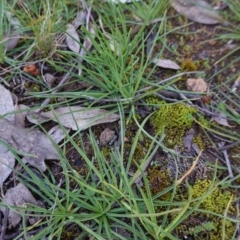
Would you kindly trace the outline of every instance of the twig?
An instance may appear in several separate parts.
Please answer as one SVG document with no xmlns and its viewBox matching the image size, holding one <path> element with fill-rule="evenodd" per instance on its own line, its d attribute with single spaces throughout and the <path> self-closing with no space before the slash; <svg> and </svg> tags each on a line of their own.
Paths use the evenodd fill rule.
<svg viewBox="0 0 240 240">
<path fill-rule="evenodd" d="M 181 184 L 184 179 L 193 171 L 198 162 L 203 150 L 201 150 L 196 159 L 193 163 L 189 170 L 178 180 L 177 179 L 176 185 L 177 185 Z"/>
<path fill-rule="evenodd" d="M 232 143 L 228 145 L 223 146 L 216 149 L 217 151 L 221 151 L 228 150 L 228 149 L 233 147 L 239 144 L 240 144 L 240 140 L 237 141 Z"/>
<path fill-rule="evenodd" d="M 224 153 L 223 154 L 225 159 L 229 174 L 229 175 L 232 179 L 234 177 L 231 165 L 228 154 L 226 150 L 224 150 L 220 152 Z M 223 141 L 222 143 L 218 143 L 219 147 L 223 147 L 225 143 Z"/>
<path fill-rule="evenodd" d="M 9 208 L 5 208 L 4 215 L 3 223 L 1 229 L 1 231 L 0 240 L 5 240 L 5 236 L 7 225 L 8 218 L 9 214 Z"/>
</svg>

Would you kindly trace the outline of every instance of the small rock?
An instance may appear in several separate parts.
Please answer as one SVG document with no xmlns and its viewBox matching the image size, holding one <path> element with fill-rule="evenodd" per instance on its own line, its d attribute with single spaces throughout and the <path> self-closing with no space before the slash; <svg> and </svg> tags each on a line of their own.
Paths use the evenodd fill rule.
<svg viewBox="0 0 240 240">
<path fill-rule="evenodd" d="M 208 88 L 208 84 L 201 78 L 189 78 L 188 80 L 187 78 L 186 86 L 187 84 L 187 88 L 189 91 L 198 92 L 206 92 Z"/>
<path fill-rule="evenodd" d="M 100 145 L 103 146 L 107 145 L 115 135 L 115 132 L 111 130 L 108 128 L 107 128 L 101 133 L 100 138 Z"/>
</svg>

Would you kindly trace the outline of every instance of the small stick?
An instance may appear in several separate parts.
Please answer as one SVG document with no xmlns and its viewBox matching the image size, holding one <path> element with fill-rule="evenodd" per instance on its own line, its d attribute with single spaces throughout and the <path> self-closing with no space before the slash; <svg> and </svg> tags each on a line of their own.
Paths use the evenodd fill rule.
<svg viewBox="0 0 240 240">
<path fill-rule="evenodd" d="M 6 231 L 8 218 L 9 214 L 9 210 L 10 209 L 6 208 L 5 207 L 4 216 L 3 222 L 1 230 L 0 240 L 4 240 L 5 239 L 5 235 Z"/>
<path fill-rule="evenodd" d="M 177 185 L 181 184 L 184 179 L 193 171 L 198 162 L 203 150 L 201 150 L 198 155 L 196 159 L 193 163 L 189 170 L 178 180 L 177 179 L 176 185 Z"/>
<path fill-rule="evenodd" d="M 232 179 L 234 177 L 231 165 L 228 154 L 226 150 L 222 150 L 221 152 L 223 153 L 225 159 L 229 174 L 229 175 Z M 225 143 L 222 142 L 222 143 L 217 144 L 219 145 L 219 147 L 223 147 Z"/>
</svg>

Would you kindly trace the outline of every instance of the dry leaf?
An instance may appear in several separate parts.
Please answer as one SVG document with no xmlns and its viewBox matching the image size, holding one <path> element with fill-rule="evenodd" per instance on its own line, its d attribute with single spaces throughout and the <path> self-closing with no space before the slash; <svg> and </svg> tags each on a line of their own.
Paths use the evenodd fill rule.
<svg viewBox="0 0 240 240">
<path fill-rule="evenodd" d="M 56 80 L 55 76 L 51 75 L 53 74 L 46 73 L 43 78 L 45 83 L 50 87 L 52 87 L 55 80 Z"/>
<path fill-rule="evenodd" d="M 103 123 L 112 122 L 113 122 L 119 119 L 119 115 L 115 114 L 112 114 L 105 110 L 101 109 L 91 109 L 77 106 L 73 106 L 71 107 L 62 107 L 57 109 L 53 111 L 46 112 L 42 112 L 41 115 L 48 118 L 52 119 L 54 121 L 59 122 L 64 126 L 72 129 L 73 130 L 83 130 L 95 125 Z"/>
<path fill-rule="evenodd" d="M 115 135 L 115 132 L 111 130 L 108 128 L 107 128 L 101 133 L 100 138 L 100 145 L 103 146 L 107 145 L 107 143 L 111 141 Z"/>
<path fill-rule="evenodd" d="M 7 178 L 11 173 L 13 168 L 14 168 L 15 162 L 15 158 L 14 156 L 8 148 L 3 145 L 0 145 L 0 187 L 2 187 L 2 185 Z"/>
<path fill-rule="evenodd" d="M 59 159 L 58 153 L 57 153 L 56 149 L 51 141 L 45 134 L 38 130 L 34 130 L 26 128 L 26 129 L 18 127 L 14 125 L 6 119 L 0 119 L 0 138 L 9 145 L 19 151 L 18 154 L 24 156 L 22 160 L 27 162 L 34 167 L 38 168 L 42 171 L 46 171 L 46 166 L 44 162 L 45 159 Z"/>
<path fill-rule="evenodd" d="M 189 152 L 191 151 L 193 138 L 195 134 L 195 133 L 194 129 L 191 129 L 188 131 L 187 132 L 183 139 L 183 144 L 185 149 Z"/>
<path fill-rule="evenodd" d="M 206 24 L 216 24 L 221 22 L 222 20 L 218 12 L 213 9 L 210 4 L 202 0 L 174 0 L 172 3 L 172 7 L 180 14 L 185 16 L 189 19 L 195 22 Z"/>
<path fill-rule="evenodd" d="M 229 127 L 231 127 L 228 122 L 227 118 L 225 114 L 221 112 L 215 112 L 214 115 L 210 120 L 210 121 L 214 121 L 221 125 Z"/>
<path fill-rule="evenodd" d="M 19 104 L 18 107 L 18 109 L 22 111 L 22 114 L 25 120 L 25 116 L 26 117 L 28 121 L 34 124 L 40 124 L 47 121 L 48 119 L 36 113 L 31 112 L 31 109 L 27 106 L 23 104 Z M 23 128 L 25 127 L 23 126 L 22 126 Z"/>
<path fill-rule="evenodd" d="M 34 76 L 38 76 L 40 73 L 39 69 L 37 68 L 35 64 L 28 64 L 30 65 L 25 66 L 23 70 L 25 72 L 30 74 Z"/>
<path fill-rule="evenodd" d="M 17 45 L 19 41 L 21 35 L 11 31 L 9 34 L 4 34 L 3 39 L 2 37 L 3 48 L 5 51 L 9 51 L 15 48 Z"/>
<path fill-rule="evenodd" d="M 187 88 L 189 91 L 198 92 L 203 93 L 201 92 L 206 92 L 208 88 L 208 84 L 201 78 L 189 78 L 186 83 L 187 87 Z"/>
<path fill-rule="evenodd" d="M 58 125 L 53 127 L 48 131 L 48 133 L 51 137 L 54 142 L 57 143 L 58 143 L 65 138 L 67 132 L 68 134 L 70 131 L 70 129 L 69 128 L 65 128 L 63 132 L 63 129 L 59 126 Z"/>
<path fill-rule="evenodd" d="M 100 17 L 99 19 L 99 23 L 102 31 L 105 36 L 109 41 L 109 45 L 111 50 L 116 53 L 117 56 L 119 56 L 121 51 L 120 52 L 121 46 L 118 41 L 111 36 L 111 34 L 109 34 L 109 33 L 105 31 L 102 20 L 101 19 Z"/>
<path fill-rule="evenodd" d="M 240 75 L 239 75 L 232 86 L 231 89 L 232 92 L 236 91 L 240 86 Z"/>
<path fill-rule="evenodd" d="M 5 204 L 10 206 L 25 207 L 27 206 L 25 205 L 29 203 L 33 204 L 36 204 L 36 200 L 26 186 L 25 186 L 21 183 L 19 183 L 16 187 L 8 189 L 4 199 L 2 200 L 1 204 Z M 9 212 L 8 219 L 10 227 L 16 227 L 16 226 L 21 220 L 21 214 L 17 213 L 17 212 L 10 209 Z M 0 207 L 0 210 L 4 213 L 6 208 L 4 207 Z"/>
<path fill-rule="evenodd" d="M 116 53 L 117 56 L 119 56 L 121 51 L 120 52 L 121 46 L 115 39 L 113 39 L 109 34 L 107 37 L 109 40 L 109 45 L 111 50 L 115 53 Z"/>
<path fill-rule="evenodd" d="M 105 0 L 108 2 L 117 3 L 115 4 L 122 3 L 129 3 L 134 2 L 141 1 L 143 0 Z"/>
<path fill-rule="evenodd" d="M 5 88 L 0 83 L 0 116 L 5 115 L 3 114 L 14 112 L 15 109 L 12 98 L 10 91 Z M 12 114 L 5 117 L 7 119 L 13 123 L 15 122 L 15 119 L 14 114 Z"/>
<path fill-rule="evenodd" d="M 92 46 L 92 42 L 90 38 L 88 37 L 90 36 L 85 36 L 83 44 L 83 46 L 80 51 L 78 59 L 77 59 L 79 63 L 82 63 L 83 61 L 83 57 L 86 56 L 87 53 L 86 50 L 88 51 L 90 50 Z M 89 35 L 90 34 L 92 38 L 95 38 L 95 31 L 94 27 L 90 27 L 89 31 Z M 82 67 L 80 67 L 78 73 L 79 76 L 81 76 L 82 71 Z"/>
<path fill-rule="evenodd" d="M 80 40 L 78 34 L 76 30 L 72 24 L 68 24 L 67 27 L 68 27 L 66 31 L 66 41 L 67 45 L 73 52 L 78 53 L 79 53 L 80 49 Z"/>
<path fill-rule="evenodd" d="M 158 66 L 164 68 L 177 70 L 180 69 L 180 66 L 174 62 L 170 60 L 166 59 L 153 59 L 153 63 L 154 63 Z"/>
<path fill-rule="evenodd" d="M 4 11 L 5 14 L 9 22 L 12 27 L 13 30 L 10 31 L 10 33 L 5 33 L 3 36 L 2 41 L 3 45 L 3 49 L 6 51 L 8 51 L 16 47 L 20 38 L 19 30 L 21 26 L 20 22 L 17 18 L 12 16 L 11 12 L 7 11 Z"/>
<path fill-rule="evenodd" d="M 75 29 L 76 29 L 80 26 L 84 24 L 86 21 L 87 13 L 85 11 L 82 11 L 78 12 L 75 20 L 74 21 L 73 25 Z"/>
<path fill-rule="evenodd" d="M 153 48 L 154 47 L 153 44 L 157 35 L 155 28 L 148 34 L 148 36 L 146 42 L 146 54 L 149 59 L 152 56 Z"/>
<path fill-rule="evenodd" d="M 13 17 L 12 13 L 8 11 L 4 11 L 5 14 L 9 22 L 13 28 L 14 30 L 18 30 L 21 26 L 21 24 L 19 20 L 17 19 L 19 18 Z"/>
</svg>

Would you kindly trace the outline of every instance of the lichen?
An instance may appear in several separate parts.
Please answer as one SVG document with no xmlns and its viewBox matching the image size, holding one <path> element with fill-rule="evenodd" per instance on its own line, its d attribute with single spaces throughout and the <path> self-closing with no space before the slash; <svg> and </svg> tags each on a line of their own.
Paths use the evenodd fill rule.
<svg viewBox="0 0 240 240">
<path fill-rule="evenodd" d="M 173 104 L 168 104 L 164 101 L 159 100 L 153 97 L 148 99 L 147 102 L 150 104 L 157 104 L 160 109 L 156 111 L 150 118 L 150 124 L 154 127 L 155 133 L 161 134 L 165 133 L 164 144 L 168 147 L 173 147 L 177 145 L 182 145 L 183 137 L 186 131 L 190 129 L 194 123 L 194 119 L 193 115 L 199 112 L 194 108 L 190 106 L 185 105 L 181 103 Z"/>
</svg>

